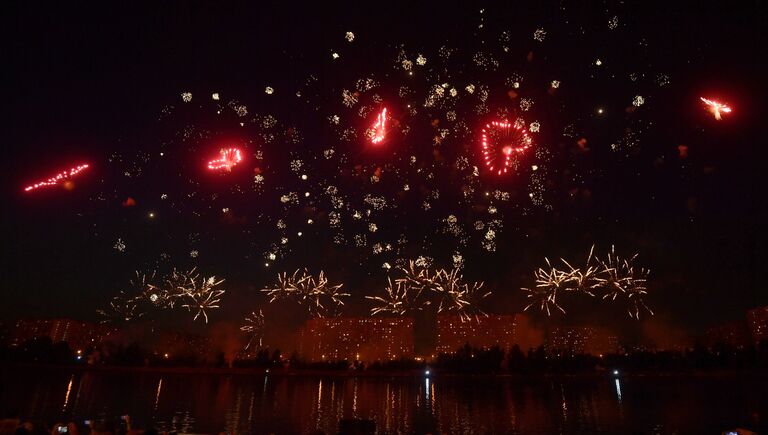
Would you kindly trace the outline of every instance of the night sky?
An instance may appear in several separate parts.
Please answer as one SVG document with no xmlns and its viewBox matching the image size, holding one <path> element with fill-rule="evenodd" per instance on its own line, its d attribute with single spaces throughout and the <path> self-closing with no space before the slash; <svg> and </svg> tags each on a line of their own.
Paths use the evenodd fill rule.
<svg viewBox="0 0 768 435">
<path fill-rule="evenodd" d="M 347 6 L 245 5 L 241 7 L 165 2 L 159 7 L 15 3 L 1 6 L 3 98 L 2 245 L 2 317 L 63 316 L 89 319 L 139 271 L 198 268 L 201 272 L 226 278 L 227 293 L 214 319 L 236 319 L 268 302 L 258 290 L 274 281 L 275 273 L 305 267 L 316 273 L 321 269 L 352 293 L 345 314 L 365 314 L 371 306 L 362 296 L 380 293 L 388 276 L 382 264 L 426 255 L 438 266 L 450 268 L 458 251 L 466 279 L 482 281 L 494 292 L 482 308 L 497 313 L 517 313 L 527 304 L 520 288 L 533 285 L 533 272 L 546 258 L 583 261 L 593 243 L 603 254 L 613 245 L 625 255 L 639 254 L 637 264 L 651 269 L 649 303 L 661 321 L 688 330 L 743 317 L 745 310 L 768 303 L 762 276 L 766 259 L 765 202 L 759 176 L 765 172 L 765 132 L 758 128 L 764 93 L 760 2 L 713 2 L 691 8 L 670 2 L 655 5 L 606 2 L 583 6 L 546 2 L 480 6 L 462 2 L 400 6 L 384 1 Z M 481 162 L 480 128 L 492 120 L 539 122 L 540 132 L 531 132 L 534 144 L 515 169 L 503 176 L 490 175 Z M 555 321 L 628 323 L 623 306 L 575 299 Z M 69 190 L 59 185 L 26 193 L 23 187 L 84 161 L 92 166 L 74 178 Z M 223 146 L 244 148 L 246 159 L 227 173 L 211 173 L 204 166 Z M 373 146 L 364 134 L 382 107 L 389 109 L 391 127 L 382 146 Z M 717 122 L 698 98 L 703 96 L 728 102 L 734 110 Z M 387 205 L 366 215 L 366 195 L 385 198 Z M 343 90 L 357 91 L 359 100 L 350 108 L 341 100 Z M 328 186 L 336 186 L 345 205 L 335 209 Z M 431 92 L 447 83 L 432 107 L 423 107 Z M 448 216 L 456 216 L 463 234 L 450 233 Z M 492 250 L 483 244 L 490 227 L 497 228 Z M 282 204 L 280 197 L 294 192 L 299 198 Z M 342 216 L 338 227 L 331 223 L 334 210 Z"/>
</svg>

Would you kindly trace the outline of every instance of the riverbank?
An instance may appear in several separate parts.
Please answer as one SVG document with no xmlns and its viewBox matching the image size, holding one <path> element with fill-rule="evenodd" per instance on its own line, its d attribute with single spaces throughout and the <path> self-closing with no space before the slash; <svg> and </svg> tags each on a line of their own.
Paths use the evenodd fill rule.
<svg viewBox="0 0 768 435">
<path fill-rule="evenodd" d="M 638 370 L 620 370 L 616 373 L 611 370 L 597 370 L 593 372 L 579 372 L 575 373 L 559 372 L 541 372 L 519 373 L 500 372 L 496 373 L 469 373 L 453 372 L 430 368 L 428 374 L 426 369 L 404 370 L 329 370 L 307 369 L 273 368 L 188 367 L 110 366 L 76 365 L 28 364 L 9 363 L 11 364 L 0 364 L 0 368 L 31 370 L 82 372 L 109 372 L 161 373 L 185 375 L 193 374 L 210 375 L 291 377 L 363 377 L 367 378 L 388 377 L 456 377 L 530 379 L 551 378 L 589 378 L 609 376 L 614 377 L 706 376 L 753 376 L 768 377 L 768 369 L 734 370 L 702 370 L 668 371 Z"/>
</svg>

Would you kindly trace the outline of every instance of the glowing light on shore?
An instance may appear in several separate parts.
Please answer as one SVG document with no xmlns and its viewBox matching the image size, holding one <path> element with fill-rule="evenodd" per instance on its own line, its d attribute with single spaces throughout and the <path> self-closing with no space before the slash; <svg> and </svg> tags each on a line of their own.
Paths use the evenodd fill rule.
<svg viewBox="0 0 768 435">
<path fill-rule="evenodd" d="M 84 164 L 73 167 L 66 171 L 63 171 L 43 181 L 25 187 L 24 191 L 29 192 L 41 188 L 60 184 L 63 181 L 71 178 L 90 166 L 87 164 Z"/>
<path fill-rule="evenodd" d="M 242 161 L 242 154 L 239 148 L 229 148 L 227 149 L 221 149 L 219 152 L 221 156 L 217 159 L 209 161 L 207 166 L 209 170 L 218 170 L 225 169 L 228 171 Z"/>
<path fill-rule="evenodd" d="M 733 110 L 729 106 L 724 103 L 719 102 L 700 97 L 701 101 L 704 102 L 708 109 L 714 116 L 716 120 L 722 120 L 721 113 L 729 113 Z"/>
</svg>

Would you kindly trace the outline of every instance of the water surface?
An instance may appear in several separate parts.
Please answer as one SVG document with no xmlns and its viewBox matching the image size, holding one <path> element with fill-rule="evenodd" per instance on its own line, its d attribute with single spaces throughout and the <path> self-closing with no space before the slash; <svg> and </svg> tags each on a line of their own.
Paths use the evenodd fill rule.
<svg viewBox="0 0 768 435">
<path fill-rule="evenodd" d="M 346 377 L 179 374 L 140 372 L 105 372 L 1 368 L 0 413 L 17 410 L 26 418 L 39 418 L 50 422 L 102 418 L 119 419 L 119 415 L 130 414 L 136 426 L 200 433 L 305 433 L 319 429 L 329 434 L 338 432 L 338 421 L 344 418 L 375 419 L 379 433 L 714 433 L 739 426 L 757 429 L 768 417 L 768 377 L 755 375 L 683 376 L 608 376 L 523 379 L 518 378 L 458 377 Z"/>
</svg>

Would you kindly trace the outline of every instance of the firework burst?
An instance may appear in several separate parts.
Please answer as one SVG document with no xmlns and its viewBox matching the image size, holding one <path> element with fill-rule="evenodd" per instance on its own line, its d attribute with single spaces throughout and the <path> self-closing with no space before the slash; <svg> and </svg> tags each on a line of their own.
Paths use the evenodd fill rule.
<svg viewBox="0 0 768 435">
<path fill-rule="evenodd" d="M 344 305 L 343 298 L 351 295 L 340 290 L 344 284 L 331 285 L 322 270 L 316 278 L 306 269 L 299 269 L 289 276 L 287 272 L 279 273 L 275 286 L 260 289 L 270 297 L 270 303 L 280 300 L 291 300 L 305 306 L 312 317 L 323 317 L 340 315 L 340 308 Z"/>
<path fill-rule="evenodd" d="M 258 339 L 258 346 L 262 347 L 263 332 L 265 325 L 265 319 L 262 310 L 253 311 L 244 318 L 244 324 L 240 328 L 240 330 L 249 334 L 250 336 L 249 340 L 245 348 L 245 350 L 249 349 L 254 340 Z"/>
<path fill-rule="evenodd" d="M 547 267 L 538 269 L 534 272 L 535 288 L 523 288 L 531 302 L 525 307 L 524 311 L 532 307 L 537 306 L 551 316 L 551 308 L 556 308 L 565 314 L 565 309 L 558 303 L 558 296 L 566 292 L 595 296 L 600 295 L 599 300 L 609 300 L 614 301 L 618 298 L 626 298 L 628 305 L 627 311 L 631 318 L 639 319 L 641 309 L 647 310 L 653 316 L 653 311 L 645 304 L 644 297 L 647 293 L 646 283 L 650 271 L 644 268 L 635 269 L 633 262 L 637 258 L 637 254 L 627 259 L 620 257 L 613 246 L 605 259 L 598 259 L 594 257 L 594 245 L 588 256 L 584 267 L 576 268 L 562 258 L 561 262 L 567 267 L 562 269 L 555 267 L 545 258 Z"/>
<path fill-rule="evenodd" d="M 212 276 L 208 278 L 191 279 L 188 283 L 188 287 L 184 288 L 183 301 L 181 307 L 186 309 L 191 312 L 195 312 L 193 319 L 195 322 L 201 315 L 208 324 L 208 310 L 220 308 L 221 297 L 225 292 L 225 290 L 215 288 L 225 281 Z"/>
<path fill-rule="evenodd" d="M 396 315 L 404 315 L 412 310 L 421 310 L 424 306 L 410 306 L 414 299 L 409 296 L 408 289 L 406 284 L 397 280 L 393 283 L 390 277 L 388 280 L 388 284 L 385 288 L 385 296 L 365 296 L 365 298 L 373 301 L 378 305 L 370 310 L 372 315 L 381 313 L 388 313 Z"/>
<path fill-rule="evenodd" d="M 219 152 L 219 158 L 209 161 L 207 166 L 209 170 L 225 170 L 230 171 L 235 166 L 241 162 L 243 158 L 240 149 L 236 148 L 231 148 L 227 149 L 221 149 Z"/>
<path fill-rule="evenodd" d="M 393 281 L 389 277 L 384 296 L 365 296 L 377 305 L 370 310 L 373 315 L 384 313 L 396 315 L 405 315 L 410 312 L 424 310 L 428 307 L 435 307 L 436 312 L 450 311 L 456 313 L 464 320 L 485 314 L 478 306 L 479 301 L 489 296 L 492 292 L 482 292 L 483 282 L 465 283 L 458 267 L 450 270 L 440 269 L 431 270 L 424 266 L 419 265 L 416 261 L 410 261 L 407 267 L 400 267 L 396 270 L 402 275 Z"/>
<path fill-rule="evenodd" d="M 128 295 L 124 291 L 120 291 L 118 295 L 112 298 L 107 308 L 97 310 L 97 314 L 101 317 L 100 323 L 117 324 L 124 323 L 128 323 L 141 317 L 146 313 L 141 308 L 141 298 Z"/>
<path fill-rule="evenodd" d="M 180 307 L 195 312 L 193 321 L 202 316 L 207 324 L 208 320 L 207 310 L 220 308 L 221 297 L 226 291 L 216 288 L 225 281 L 214 276 L 207 278 L 201 277 L 194 268 L 188 271 L 180 271 L 175 269 L 164 279 L 158 281 L 156 272 L 146 273 L 136 271 L 134 277 L 129 281 L 130 291 L 122 291 L 110 301 L 109 307 L 96 311 L 103 318 L 103 322 L 130 322 L 143 316 L 153 309 L 165 310 Z"/>
<path fill-rule="evenodd" d="M 493 121 L 485 126 L 482 131 L 481 141 L 484 163 L 488 170 L 499 175 L 507 173 L 511 166 L 514 155 L 519 154 L 530 148 L 532 143 L 531 139 L 525 128 L 517 124 L 506 122 Z"/>
<path fill-rule="evenodd" d="M 726 104 L 700 97 L 700 100 L 706 105 L 708 109 L 714 116 L 717 121 L 722 120 L 721 113 L 729 113 L 733 110 Z"/>
</svg>

